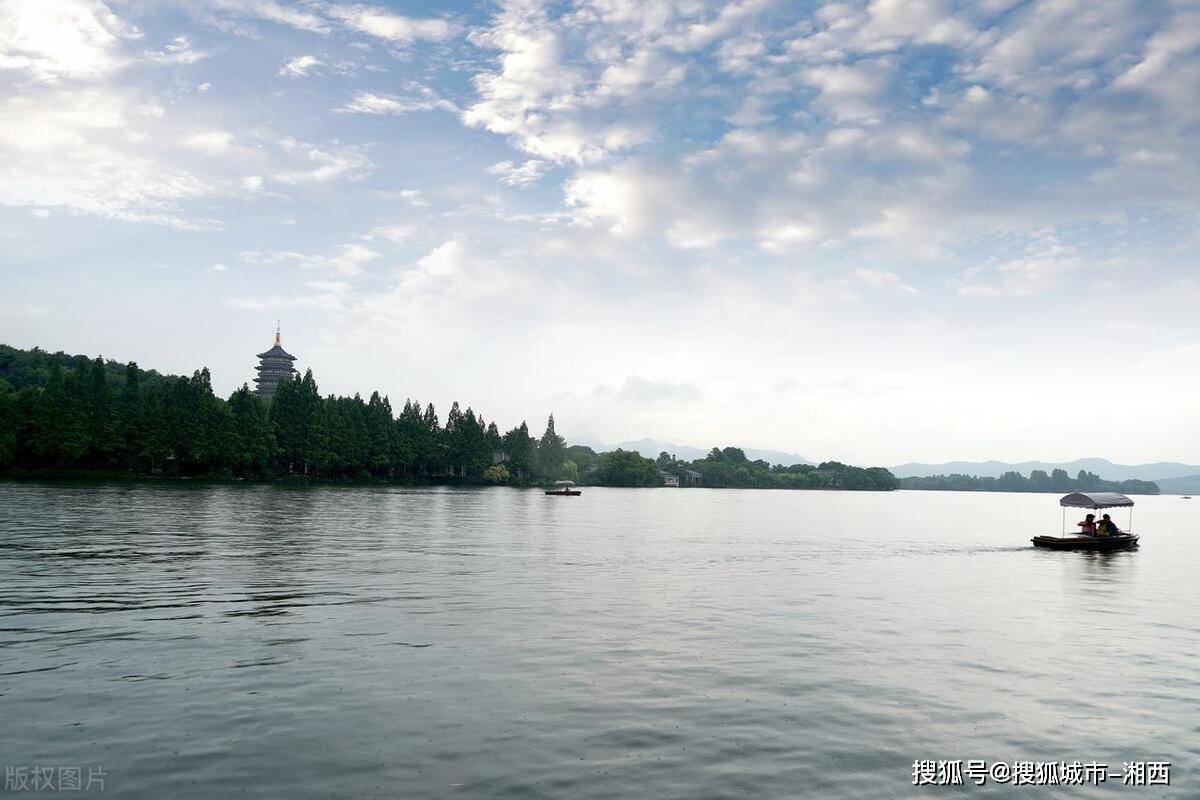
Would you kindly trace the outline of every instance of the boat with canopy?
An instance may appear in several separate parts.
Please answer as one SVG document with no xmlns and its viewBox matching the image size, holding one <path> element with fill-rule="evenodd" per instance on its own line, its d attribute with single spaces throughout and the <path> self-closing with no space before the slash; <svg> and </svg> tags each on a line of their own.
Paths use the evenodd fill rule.
<svg viewBox="0 0 1200 800">
<path fill-rule="evenodd" d="M 545 494 L 551 496 L 581 496 L 581 491 L 575 488 L 575 482 L 567 480 L 559 480 L 555 482 L 555 488 L 551 490 L 546 490 Z"/>
<path fill-rule="evenodd" d="M 1061 537 L 1047 536 L 1035 536 L 1031 540 L 1035 547 L 1065 550 L 1109 551 L 1137 547 L 1139 536 L 1131 532 L 1133 500 L 1122 494 L 1114 492 L 1074 492 L 1059 499 L 1063 512 L 1063 529 Z M 1068 535 L 1066 529 L 1066 514 L 1068 508 L 1081 508 L 1095 511 L 1111 508 L 1129 508 L 1127 527 L 1114 533 L 1103 533 L 1093 531 Z"/>
</svg>

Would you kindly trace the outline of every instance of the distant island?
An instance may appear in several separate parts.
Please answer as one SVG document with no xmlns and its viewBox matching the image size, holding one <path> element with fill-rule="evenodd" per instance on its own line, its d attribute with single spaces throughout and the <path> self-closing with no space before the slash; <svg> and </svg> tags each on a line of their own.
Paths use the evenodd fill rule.
<svg viewBox="0 0 1200 800">
<path fill-rule="evenodd" d="M 532 436 L 525 421 L 502 434 L 496 423 L 454 402 L 442 423 L 433 405 L 407 399 L 397 415 L 386 395 L 322 396 L 311 370 L 298 375 L 277 333 L 274 347 L 259 355 L 257 390 L 244 383 L 225 400 L 214 394 L 209 371 L 201 368 L 190 377 L 166 375 L 109 360 L 0 345 L 0 476 L 19 477 L 195 478 L 254 481 L 418 482 L 526 486 L 562 479 L 592 485 L 796 489 L 889 490 L 899 488 L 899 480 L 885 468 L 862 468 L 835 462 L 783 465 L 750 458 L 738 447 L 714 448 L 702 458 L 683 460 L 665 452 L 653 459 L 623 448 L 601 453 L 582 445 L 569 446 L 556 431 L 552 414 L 540 439 Z"/>
<path fill-rule="evenodd" d="M 1048 473 L 1043 470 L 1032 470 L 1028 478 L 1016 471 L 1005 472 L 998 477 L 955 474 L 900 478 L 901 489 L 948 491 L 1033 492 L 1056 493 L 1067 493 L 1081 491 L 1111 491 L 1132 494 L 1159 494 L 1159 485 L 1151 481 L 1132 479 L 1118 481 L 1106 480 L 1091 472 L 1082 469 L 1073 478 L 1063 469 L 1055 469 Z"/>
</svg>

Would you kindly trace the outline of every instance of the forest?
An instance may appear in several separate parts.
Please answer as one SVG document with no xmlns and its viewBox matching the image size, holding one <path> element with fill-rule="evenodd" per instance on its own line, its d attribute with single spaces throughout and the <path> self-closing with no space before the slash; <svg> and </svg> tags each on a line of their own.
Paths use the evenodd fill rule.
<svg viewBox="0 0 1200 800">
<path fill-rule="evenodd" d="M 664 475 L 680 475 L 682 486 L 807 489 L 894 489 L 899 483 L 887 470 L 857 468 L 834 462 L 786 467 L 748 460 L 740 448 L 714 448 L 706 458 L 684 463 L 665 453 L 653 460 L 623 449 L 601 454 L 581 445 L 567 446 L 550 415 L 543 433 L 535 439 L 525 421 L 505 431 L 469 407 L 453 403 L 443 422 L 433 405 L 407 399 L 397 414 L 388 397 L 373 391 L 369 398 L 322 395 L 311 371 L 280 384 L 270 400 L 257 396 L 245 383 L 226 399 L 214 395 L 210 371 L 201 368 L 188 377 L 167 375 L 116 361 L 0 346 L 0 473 L 13 477 L 108 476 L 267 480 L 382 481 L 530 485 L 561 479 L 606 486 L 662 486 Z M 687 470 L 702 475 L 689 484 Z"/>
<path fill-rule="evenodd" d="M 1159 494 L 1159 487 L 1153 482 L 1135 479 L 1120 481 L 1105 480 L 1093 473 L 1081 469 L 1073 479 L 1065 470 L 1055 469 L 1049 473 L 1042 470 L 1033 470 L 1027 478 L 1017 471 L 1008 471 L 998 477 L 979 477 L 959 474 L 939 475 L 924 477 L 907 477 L 900 480 L 900 487 L 906 489 L 953 491 L 1033 492 L 1058 493 L 1063 494 L 1080 491 L 1111 491 L 1132 494 Z"/>
</svg>

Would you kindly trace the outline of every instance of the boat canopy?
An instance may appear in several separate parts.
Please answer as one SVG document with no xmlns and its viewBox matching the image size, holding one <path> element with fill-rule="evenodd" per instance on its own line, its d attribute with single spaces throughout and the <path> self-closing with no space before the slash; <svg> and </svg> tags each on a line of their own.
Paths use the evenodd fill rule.
<svg viewBox="0 0 1200 800">
<path fill-rule="evenodd" d="M 1077 492 L 1066 495 L 1060 499 L 1060 506 L 1077 508 L 1096 509 L 1119 507 L 1131 507 L 1135 504 L 1131 499 L 1122 494 L 1114 492 Z"/>
<path fill-rule="evenodd" d="M 574 481 L 566 480 L 558 480 L 554 482 L 556 486 L 560 486 L 571 487 L 576 485 Z"/>
</svg>

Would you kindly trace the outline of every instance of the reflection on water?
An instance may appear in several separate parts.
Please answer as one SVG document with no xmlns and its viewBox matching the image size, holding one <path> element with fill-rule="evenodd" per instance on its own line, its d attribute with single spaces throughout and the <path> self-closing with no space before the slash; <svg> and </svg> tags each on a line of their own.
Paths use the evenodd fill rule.
<svg viewBox="0 0 1200 800">
<path fill-rule="evenodd" d="M 1125 790 L 1152 797 L 1198 797 L 1195 773 L 1200 727 L 1200 623 L 1193 582 L 1200 552 L 1185 503 L 1170 497 L 1138 499 L 1139 551 L 1100 554 L 1033 550 L 1027 539 L 1059 527 L 1055 497 L 1032 495 L 591 489 L 571 500 L 512 490 L 130 486 L 0 484 L 0 762 L 10 765 L 103 765 L 108 796 L 210 798 L 234 793 L 263 797 L 735 797 L 908 798 L 914 758 L 1069 761 L 1171 760 L 1173 786 Z M 1111 788 L 1072 787 L 1070 797 L 1110 796 Z M 1008 795 L 990 785 L 969 793 Z"/>
</svg>

